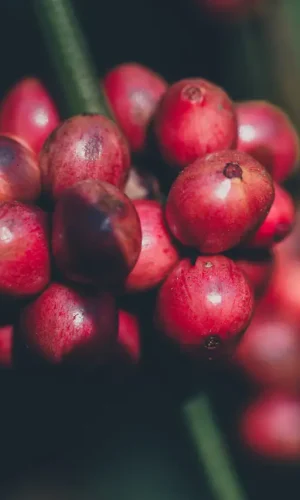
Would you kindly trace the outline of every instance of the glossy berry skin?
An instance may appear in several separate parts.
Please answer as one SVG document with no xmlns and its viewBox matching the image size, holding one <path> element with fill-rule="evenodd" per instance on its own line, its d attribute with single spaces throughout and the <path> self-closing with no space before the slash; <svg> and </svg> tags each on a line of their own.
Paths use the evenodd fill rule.
<svg viewBox="0 0 300 500">
<path fill-rule="evenodd" d="M 141 247 L 141 231 L 140 222 L 136 211 L 131 201 L 117 188 L 109 183 L 86 180 L 75 185 L 64 192 L 57 202 L 53 217 L 52 248 L 57 265 L 68 278 L 80 283 L 88 283 L 103 287 L 114 285 L 122 283 L 137 261 Z"/>
<path fill-rule="evenodd" d="M 6 136 L 0 135 L 0 202 L 11 201 L 15 201 L 34 202 L 39 197 L 41 190 L 41 177 L 36 158 L 32 151 L 16 140 Z"/>
<path fill-rule="evenodd" d="M 245 153 L 230 150 L 208 155 L 202 159 L 198 159 L 181 172 L 171 187 L 166 206 L 166 218 L 171 231 L 178 240 L 185 245 L 197 248 L 200 252 L 210 254 L 223 252 L 237 245 L 259 226 L 267 215 L 273 202 L 274 196 L 274 189 L 271 177 L 262 165 Z"/>
<path fill-rule="evenodd" d="M 293 170 L 299 159 L 299 138 L 293 125 L 287 115 L 279 108 L 266 101 L 247 101 L 236 104 L 236 110 L 238 125 L 238 141 L 237 148 L 250 154 L 264 165 L 272 175 L 275 181 L 280 183 L 286 179 Z"/>
<path fill-rule="evenodd" d="M 0 368 L 13 368 L 13 356 L 14 334 L 14 329 L 12 325 L 6 325 L 4 326 L 0 326 Z"/>
<path fill-rule="evenodd" d="M 85 114 L 72 117 L 62 123 L 50 136 L 44 146 L 40 156 L 40 163 L 43 187 L 46 192 L 54 198 L 58 197 L 64 190 L 82 180 L 91 179 L 108 182 L 123 189 L 127 177 L 130 164 L 130 156 L 127 142 L 118 128 L 112 121 L 101 115 L 93 115 Z"/>
<path fill-rule="evenodd" d="M 19 137 L 26 142 L 35 154 L 39 154 L 45 141 L 51 132 L 58 126 L 59 122 L 58 112 L 54 103 L 46 88 L 38 79 L 32 78 L 25 78 L 11 88 L 5 97 L 0 109 L 0 133 L 10 134 Z"/>
<path fill-rule="evenodd" d="M 52 283 L 39 297 L 22 311 L 20 321 L 20 332 L 25 343 L 32 352 L 50 363 L 57 364 L 64 362 L 80 364 L 100 364 L 105 362 L 117 335 L 117 314 L 114 297 L 108 293 L 90 294 L 86 291 L 80 291 L 58 283 Z"/>
<path fill-rule="evenodd" d="M 0 205 L 0 294 L 12 297 L 25 297 L 33 295 L 42 291 L 46 286 L 50 278 L 49 236 L 48 231 L 48 221 L 45 213 L 37 207 L 29 206 L 19 202 L 8 202 Z"/>
<path fill-rule="evenodd" d="M 234 147 L 237 136 L 237 123 L 233 103 L 223 89 L 203 79 L 186 79 L 178 82 L 169 87 L 158 106 L 155 118 L 154 128 L 159 150 L 166 162 L 178 169 L 182 169 L 198 158 L 210 153 Z"/>
<path fill-rule="evenodd" d="M 252 287 L 256 298 L 260 298 L 266 291 L 270 283 L 274 269 L 275 261 L 273 253 L 266 250 L 253 250 L 247 253 L 242 253 L 236 256 L 232 256 L 238 267 L 243 271 Z"/>
<path fill-rule="evenodd" d="M 264 310 L 256 313 L 238 347 L 236 355 L 236 360 L 252 380 L 263 386 L 268 386 L 290 390 L 299 388 L 300 380 L 300 366 L 299 362 L 300 354 L 300 339 L 299 330 L 296 325 L 283 318 L 275 311 L 264 315 Z"/>
<path fill-rule="evenodd" d="M 241 435 L 244 443 L 256 453 L 272 460 L 300 460 L 300 398 L 296 395 L 271 393 L 263 395 L 248 408 L 242 418 L 241 425 Z"/>
<path fill-rule="evenodd" d="M 119 324 L 118 329 L 118 333 L 116 351 L 115 356 L 120 363 L 131 364 L 137 364 L 140 360 L 141 353 L 140 332 L 139 323 L 136 316 L 124 310 L 119 310 L 118 315 Z"/>
<path fill-rule="evenodd" d="M 136 292 L 148 290 L 156 286 L 164 280 L 171 270 L 179 260 L 179 254 L 164 220 L 164 211 L 162 206 L 159 202 L 152 200 L 137 200 L 133 202 L 139 217 L 141 225 L 142 239 L 141 251 L 137 262 L 126 280 L 126 290 L 132 292 Z"/>
<path fill-rule="evenodd" d="M 288 236 L 291 232 L 295 223 L 295 207 L 292 199 L 288 192 L 275 183 L 274 182 L 275 193 L 275 197 L 271 208 L 266 218 L 260 227 L 246 244 L 250 247 L 265 248 L 271 247 L 275 244 L 280 242 Z"/>
<path fill-rule="evenodd" d="M 182 260 L 173 270 L 162 285 L 157 297 L 156 314 L 156 319 L 158 327 L 166 336 L 179 345 L 182 350 L 194 354 L 204 353 L 209 357 L 225 353 L 231 348 L 247 327 L 252 314 L 254 301 L 252 292 L 247 280 L 244 275 L 231 259 L 223 256 L 203 257 L 198 257 L 194 263 L 188 259 Z"/>
<path fill-rule="evenodd" d="M 167 89 L 167 82 L 161 77 L 145 66 L 135 63 L 125 63 L 115 67 L 107 73 L 104 79 L 104 88 L 115 117 L 129 142 L 132 151 L 137 152 L 141 152 L 145 146 L 147 130 L 160 99 Z"/>
</svg>

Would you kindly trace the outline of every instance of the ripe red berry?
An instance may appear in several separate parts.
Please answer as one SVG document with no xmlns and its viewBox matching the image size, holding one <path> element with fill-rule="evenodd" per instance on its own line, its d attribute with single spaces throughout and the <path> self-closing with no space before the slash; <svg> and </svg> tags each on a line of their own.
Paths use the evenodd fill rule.
<svg viewBox="0 0 300 500">
<path fill-rule="evenodd" d="M 257 312 L 241 341 L 236 354 L 237 361 L 251 378 L 255 381 L 265 386 L 281 387 L 285 389 L 290 389 L 299 387 L 300 381 L 300 337 L 299 330 L 296 325 L 284 319 L 279 315 L 275 313 L 267 315 Z"/>
<path fill-rule="evenodd" d="M 204 156 L 209 153 L 234 147 L 237 136 L 237 123 L 233 103 L 223 89 L 203 79 L 198 78 L 182 80 L 170 86 L 161 101 L 156 113 L 154 127 L 159 149 L 164 159 L 173 166 L 181 169 L 198 158 Z"/>
<path fill-rule="evenodd" d="M 245 444 L 258 454 L 276 460 L 296 460 L 300 459 L 300 401 L 299 397 L 286 394 L 280 394 L 272 393 L 262 395 L 259 400 L 252 404 L 247 410 L 243 416 L 241 424 L 241 434 Z"/>
<path fill-rule="evenodd" d="M 0 294 L 15 297 L 24 297 L 32 295 L 42 291 L 48 283 L 50 276 L 50 263 L 48 239 L 48 231 L 46 214 L 36 207 L 26 205 L 19 202 L 8 202 L 0 205 Z"/>
<path fill-rule="evenodd" d="M 245 239 L 265 218 L 273 202 L 274 196 L 274 189 L 272 179 L 264 167 L 246 153 L 230 150 L 211 154 L 202 159 L 198 159 L 181 172 L 171 187 L 166 206 L 166 217 L 170 228 L 175 237 L 185 245 L 197 248 L 201 253 L 218 253 L 230 249 Z"/>
<path fill-rule="evenodd" d="M 102 287 L 119 284 L 124 280 L 137 261 L 141 247 L 141 228 L 137 213 L 130 199 L 114 186 L 108 183 L 90 180 L 81 182 L 66 190 L 57 201 L 53 218 L 52 246 L 55 259 L 58 266 L 69 279 L 83 283 L 93 283 Z"/>
<path fill-rule="evenodd" d="M 72 117 L 61 124 L 50 136 L 44 146 L 40 156 L 40 164 L 42 175 L 42 181 L 44 190 L 55 198 L 59 196 L 63 190 L 83 180 L 90 179 L 105 181 L 117 186 L 123 188 L 127 177 L 130 164 L 130 156 L 127 142 L 118 128 L 113 122 L 104 116 L 84 114 Z"/>
<path fill-rule="evenodd" d="M 117 313 L 114 299 L 112 295 L 105 293 L 95 295 L 79 291 L 58 283 L 52 283 L 39 297 L 22 311 L 20 321 L 20 332 L 26 344 L 31 351 L 48 362 L 56 364 L 64 362 L 94 364 L 105 362 L 117 335 Z"/>
<path fill-rule="evenodd" d="M 292 199 L 288 192 L 275 183 L 274 182 L 275 194 L 275 198 L 270 211 L 262 224 L 251 238 L 246 242 L 247 246 L 261 248 L 270 247 L 286 238 L 292 231 L 295 221 L 295 207 Z"/>
<path fill-rule="evenodd" d="M 243 271 L 252 287 L 256 298 L 260 298 L 266 291 L 270 283 L 274 269 L 275 260 L 274 259 L 274 255 L 268 251 L 264 250 L 252 250 L 251 252 L 238 254 L 238 255 L 233 257 L 235 262 L 239 268 Z"/>
<path fill-rule="evenodd" d="M 265 101 L 247 101 L 236 104 L 236 111 L 238 122 L 238 143 L 237 148 L 250 154 L 264 165 L 272 175 L 275 181 L 280 182 L 284 181 L 292 171 L 296 165 L 299 158 L 299 139 L 296 130 L 287 115 L 279 108 Z"/>
<path fill-rule="evenodd" d="M 34 78 L 25 78 L 12 87 L 5 97 L 0 110 L 0 133 L 4 133 L 19 137 L 24 140 L 33 151 L 38 154 L 48 136 L 57 126 L 59 122 L 59 118 L 57 110 L 54 103 L 47 90 L 39 80 Z"/>
<path fill-rule="evenodd" d="M 12 325 L 7 325 L 3 326 L 0 326 L 0 368 L 13 368 L 13 355 L 14 333 L 14 329 Z"/>
<path fill-rule="evenodd" d="M 122 362 L 131 364 L 135 364 L 139 362 L 141 354 L 140 335 L 140 330 L 138 321 L 136 317 L 132 314 L 124 310 L 119 310 L 118 319 L 119 317 L 119 324 L 117 341 L 116 352 L 115 354 L 118 362 Z"/>
<path fill-rule="evenodd" d="M 167 88 L 167 83 L 163 78 L 146 67 L 136 63 L 124 63 L 114 68 L 108 72 L 104 79 L 104 88 L 116 119 L 123 131 L 130 144 L 131 148 L 134 152 L 139 152 L 143 150 L 145 145 L 147 129 L 152 118 L 158 103 L 165 92 Z"/>
<path fill-rule="evenodd" d="M 210 357 L 225 352 L 234 345 L 237 339 L 247 327 L 252 314 L 254 301 L 251 289 L 243 273 L 232 260 L 222 256 L 213 256 L 211 257 L 198 257 L 194 264 L 188 259 L 182 260 L 173 270 L 162 285 L 157 297 L 156 314 L 158 327 L 165 335 L 178 344 L 183 351 L 187 351 L 193 354 L 204 352 Z"/>
<path fill-rule="evenodd" d="M 132 292 L 144 291 L 153 288 L 163 281 L 179 259 L 179 255 L 164 220 L 164 214 L 162 205 L 154 200 L 137 200 L 133 203 L 136 209 L 141 223 L 142 239 L 141 251 L 137 262 L 126 280 L 126 290 Z"/>
<path fill-rule="evenodd" d="M 25 147 L 19 142 L 9 137 L 4 136 L 0 136 L 0 202 L 18 200 L 16 201 L 33 202 L 39 197 L 41 190 L 41 177 L 39 168 L 35 156 L 32 151 Z"/>
</svg>

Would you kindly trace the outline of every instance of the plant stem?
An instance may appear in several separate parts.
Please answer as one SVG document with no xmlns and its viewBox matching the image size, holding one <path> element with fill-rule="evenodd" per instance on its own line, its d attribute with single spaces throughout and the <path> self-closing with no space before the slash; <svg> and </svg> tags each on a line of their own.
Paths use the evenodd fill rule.
<svg viewBox="0 0 300 500">
<path fill-rule="evenodd" d="M 50 55 L 54 65 L 55 73 L 63 95 L 63 101 L 66 113 L 69 116 L 82 113 L 96 113 L 103 114 L 111 118 L 110 113 L 104 94 L 100 88 L 100 84 L 95 67 L 91 59 L 86 41 L 81 29 L 72 5 L 71 0 L 33 0 L 33 4 L 40 28 Z"/>
<path fill-rule="evenodd" d="M 185 424 L 195 446 L 198 457 L 205 469 L 207 477 L 216 500 L 245 500 L 246 497 L 239 483 L 238 477 L 231 462 L 229 454 L 227 450 L 220 431 L 215 421 L 209 398 L 206 394 L 201 394 L 187 403 L 183 409 Z"/>
</svg>

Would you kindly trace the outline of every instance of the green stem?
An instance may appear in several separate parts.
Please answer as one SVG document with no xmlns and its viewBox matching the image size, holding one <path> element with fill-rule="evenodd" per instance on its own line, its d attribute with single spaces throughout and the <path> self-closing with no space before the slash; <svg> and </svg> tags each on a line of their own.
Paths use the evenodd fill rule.
<svg viewBox="0 0 300 500">
<path fill-rule="evenodd" d="M 70 0 L 33 0 L 33 4 L 40 28 L 54 65 L 55 73 L 63 95 L 63 101 L 66 114 L 69 116 L 82 113 L 98 113 L 111 117 L 110 112 L 104 94 L 100 88 L 100 82 L 97 76 L 97 72 L 91 59 L 86 41 L 79 24 Z"/>
<path fill-rule="evenodd" d="M 185 405 L 183 410 L 185 423 L 189 432 L 196 450 L 199 459 L 205 468 L 207 477 L 216 500 L 245 500 L 246 496 L 241 487 L 236 473 L 232 464 L 220 431 L 215 421 L 209 398 L 205 393 L 190 401 Z"/>
</svg>

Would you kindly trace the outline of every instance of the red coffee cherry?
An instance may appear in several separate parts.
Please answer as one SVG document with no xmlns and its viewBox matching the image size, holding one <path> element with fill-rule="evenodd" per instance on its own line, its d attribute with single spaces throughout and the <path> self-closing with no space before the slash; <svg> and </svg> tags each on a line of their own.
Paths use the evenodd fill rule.
<svg viewBox="0 0 300 500">
<path fill-rule="evenodd" d="M 178 169 L 182 169 L 198 158 L 210 153 L 234 147 L 237 139 L 237 125 L 235 111 L 232 101 L 223 89 L 203 79 L 198 78 L 182 80 L 170 86 L 164 95 L 156 111 L 154 126 L 158 146 L 161 153 L 166 162 Z"/>
<path fill-rule="evenodd" d="M 182 260 L 171 272 L 161 287 L 157 297 L 156 312 L 156 319 L 158 327 L 166 336 L 179 345 L 182 350 L 194 355 L 203 354 L 210 358 L 229 351 L 248 326 L 253 310 L 254 301 L 251 289 L 245 276 L 232 260 L 222 255 L 209 257 L 198 257 L 194 263 L 188 259 Z"/>
</svg>

